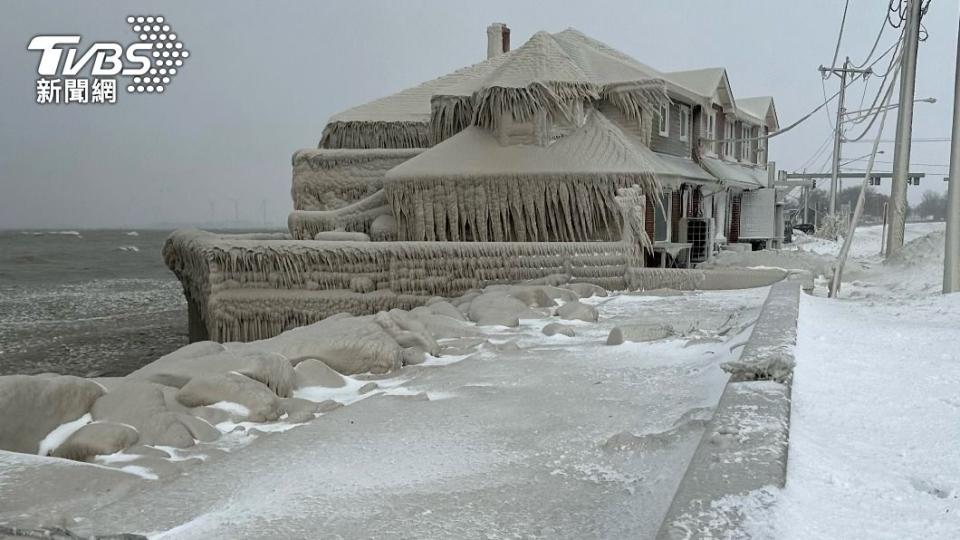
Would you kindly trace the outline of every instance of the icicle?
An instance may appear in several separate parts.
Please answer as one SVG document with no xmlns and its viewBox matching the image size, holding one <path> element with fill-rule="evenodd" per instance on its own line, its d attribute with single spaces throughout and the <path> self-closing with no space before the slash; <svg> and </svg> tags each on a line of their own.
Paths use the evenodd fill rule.
<svg viewBox="0 0 960 540">
<path fill-rule="evenodd" d="M 417 122 L 350 121 L 346 122 L 337 121 L 328 123 L 323 132 L 319 147 L 327 149 L 349 148 L 354 149 L 368 149 L 427 148 L 431 146 L 430 128 L 427 123 Z"/>
</svg>

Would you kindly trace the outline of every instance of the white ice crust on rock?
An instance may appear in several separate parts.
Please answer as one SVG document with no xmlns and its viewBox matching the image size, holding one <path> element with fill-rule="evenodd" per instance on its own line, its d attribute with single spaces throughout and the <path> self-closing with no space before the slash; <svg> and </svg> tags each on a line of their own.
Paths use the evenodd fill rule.
<svg viewBox="0 0 960 540">
<path fill-rule="evenodd" d="M 610 331 L 607 341 L 607 345 L 619 345 L 625 342 L 643 342 L 661 340 L 669 337 L 673 335 L 674 331 L 672 327 L 668 325 L 655 323 L 636 323 L 616 326 Z"/>
</svg>

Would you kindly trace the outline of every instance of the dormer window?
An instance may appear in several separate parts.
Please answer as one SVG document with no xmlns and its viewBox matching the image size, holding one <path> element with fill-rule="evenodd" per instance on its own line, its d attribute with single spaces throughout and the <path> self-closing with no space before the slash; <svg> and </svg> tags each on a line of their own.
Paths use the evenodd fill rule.
<svg viewBox="0 0 960 540">
<path fill-rule="evenodd" d="M 679 138 L 684 141 L 689 140 L 690 122 L 690 107 L 686 105 L 679 105 L 679 118 L 680 122 L 679 131 Z"/>
<path fill-rule="evenodd" d="M 659 132 L 660 136 L 667 137 L 669 136 L 669 106 L 665 104 L 660 106 L 659 115 Z"/>
</svg>

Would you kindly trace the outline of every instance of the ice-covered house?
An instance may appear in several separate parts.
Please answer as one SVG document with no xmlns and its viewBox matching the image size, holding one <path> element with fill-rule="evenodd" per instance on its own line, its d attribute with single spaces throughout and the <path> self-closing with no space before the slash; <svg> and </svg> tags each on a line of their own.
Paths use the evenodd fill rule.
<svg viewBox="0 0 960 540">
<path fill-rule="evenodd" d="M 293 154 L 293 210 L 289 219 L 290 238 L 265 235 L 217 235 L 194 231 L 174 232 L 163 250 L 168 265 L 182 281 L 189 308 L 191 339 L 238 340 L 260 339 L 346 310 L 355 314 L 418 306 L 435 296 L 454 296 L 484 285 L 558 276 L 618 290 L 630 286 L 664 286 L 665 273 L 640 268 L 707 258 L 715 237 L 736 242 L 749 220 L 742 203 L 754 193 L 767 193 L 766 150 L 755 136 L 776 128 L 776 116 L 770 98 L 744 101 L 750 106 L 737 106 L 724 70 L 663 74 L 571 28 L 555 34 L 540 32 L 512 51 L 504 24 L 489 27 L 488 59 L 445 76 L 332 116 L 317 148 Z M 773 198 L 755 214 L 773 217 Z M 672 286 L 687 275 L 669 274 Z"/>
<path fill-rule="evenodd" d="M 324 229 L 339 228 L 370 233 L 375 217 L 390 214 L 396 221 L 398 240 L 592 240 L 617 237 L 617 231 L 603 228 L 560 229 L 536 236 L 525 235 L 535 216 L 523 207 L 493 206 L 510 192 L 527 203 L 568 204 L 591 220 L 615 212 L 611 205 L 613 191 L 630 180 L 623 174 L 657 178 L 663 189 L 658 199 L 647 198 L 647 232 L 665 252 L 698 234 L 725 242 L 774 238 L 772 190 L 768 190 L 766 141 L 760 136 L 778 128 L 772 97 L 735 100 L 724 68 L 668 73 L 660 72 L 571 28 L 555 34 L 540 32 L 514 51 L 500 51 L 506 26 L 498 24 L 488 28 L 489 59 L 442 77 L 332 116 L 317 150 L 299 151 L 294 157 L 294 212 L 290 219 L 291 232 L 298 238 L 311 238 Z M 602 155 L 603 149 L 583 144 L 579 155 L 566 148 L 602 132 L 606 143 L 616 140 L 631 149 L 632 162 L 644 165 L 623 171 L 621 154 Z M 486 212 L 498 212 L 497 219 L 484 218 L 481 229 L 460 217 L 474 218 L 473 202 Z M 709 243 L 695 244 L 694 262 L 709 256 Z M 597 190 L 592 197 L 570 196 L 573 186 Z M 390 217 L 383 217 L 372 232 L 380 240 Z M 463 198 L 466 185 L 473 199 Z M 595 204 L 609 208 L 595 213 Z M 558 197 L 561 186 L 568 195 Z"/>
</svg>

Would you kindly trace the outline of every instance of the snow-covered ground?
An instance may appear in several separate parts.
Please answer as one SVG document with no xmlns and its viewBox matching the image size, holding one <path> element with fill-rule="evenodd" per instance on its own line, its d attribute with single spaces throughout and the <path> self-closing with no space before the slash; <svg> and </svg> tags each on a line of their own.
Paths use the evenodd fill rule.
<svg viewBox="0 0 960 540">
<path fill-rule="evenodd" d="M 769 288 L 738 291 L 695 292 L 671 295 L 625 295 L 584 299 L 599 310 L 599 323 L 569 321 L 577 336 L 545 336 L 541 330 L 551 319 L 524 319 L 518 328 L 493 327 L 479 352 L 449 365 L 405 366 L 395 380 L 379 379 L 379 391 L 291 430 L 255 435 L 264 425 L 252 425 L 236 448 L 214 447 L 231 437 L 203 447 L 205 462 L 156 463 L 171 470 L 133 471 L 118 482 L 107 462 L 89 465 L 0 451 L 0 517 L 28 515 L 47 524 L 64 523 L 79 532 L 141 532 L 157 538 L 642 538 L 654 536 L 727 379 L 718 364 L 738 355 Z M 679 334 L 663 341 L 604 345 L 612 326 L 635 320 L 671 324 Z M 92 500 L 76 487 L 103 481 L 105 474 L 120 487 Z"/>
<path fill-rule="evenodd" d="M 902 255 L 886 264 L 877 256 L 880 242 L 879 227 L 862 228 L 857 234 L 851 254 L 864 269 L 854 281 L 844 283 L 839 300 L 804 295 L 801 299 L 792 409 L 787 480 L 784 490 L 768 489 L 739 500 L 747 515 L 747 532 L 754 538 L 801 539 L 960 539 L 960 355 L 956 346 L 960 337 L 960 295 L 939 295 L 942 277 L 943 223 L 908 224 L 907 244 Z M 840 245 L 836 243 L 802 237 L 798 248 L 834 256 Z M 772 510 L 761 510 L 760 502 L 772 502 Z"/>
</svg>

